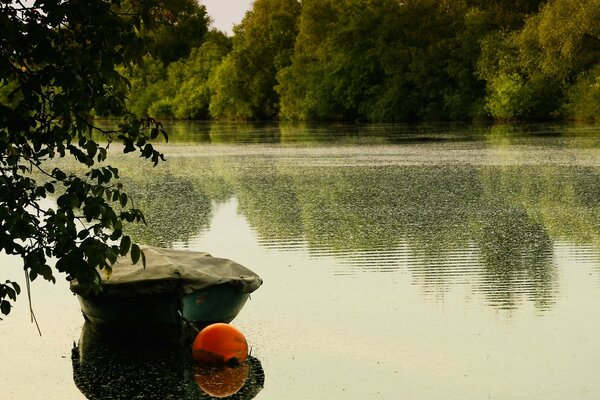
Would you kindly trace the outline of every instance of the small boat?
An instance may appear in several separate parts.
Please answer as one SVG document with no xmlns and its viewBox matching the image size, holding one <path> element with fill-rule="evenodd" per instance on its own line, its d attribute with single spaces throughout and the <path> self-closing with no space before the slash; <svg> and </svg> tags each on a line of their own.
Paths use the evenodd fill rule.
<svg viewBox="0 0 600 400">
<path fill-rule="evenodd" d="M 129 331 L 149 333 L 148 331 L 167 332 L 176 336 L 180 335 L 182 326 L 190 325 L 197 329 L 218 322 L 229 323 L 237 316 L 249 297 L 262 283 L 262 279 L 251 270 L 231 260 L 214 257 L 207 253 L 142 246 L 147 265 L 143 268 L 141 261 L 134 265 L 128 256 L 120 257 L 112 267 L 112 272 L 99 271 L 102 279 L 102 290 L 96 294 L 89 291 L 75 280 L 71 282 L 70 289 L 77 295 L 85 320 L 89 321 L 98 329 L 117 329 L 121 334 Z"/>
</svg>

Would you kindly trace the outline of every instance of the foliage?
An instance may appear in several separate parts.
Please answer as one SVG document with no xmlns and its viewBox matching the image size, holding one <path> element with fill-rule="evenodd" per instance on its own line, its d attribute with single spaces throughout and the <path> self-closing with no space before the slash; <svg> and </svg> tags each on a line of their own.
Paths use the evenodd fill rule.
<svg viewBox="0 0 600 400">
<path fill-rule="evenodd" d="M 248 120 L 263 119 L 393 121 L 435 120 L 593 118 L 598 106 L 594 72 L 600 63 L 600 0 L 461 0 L 457 1 L 399 0 L 257 0 L 230 39 L 215 31 L 206 33 L 207 18 L 203 6 L 191 6 L 188 0 L 169 0 L 178 11 L 161 18 L 180 21 L 167 28 L 144 30 L 146 37 L 164 37 L 164 46 L 185 36 L 189 46 L 176 57 L 162 56 L 155 46 L 139 70 L 134 69 L 129 104 L 136 115 L 168 118 Z M 195 14 L 196 37 L 191 37 L 177 31 L 189 22 L 188 14 Z"/>
<path fill-rule="evenodd" d="M 482 56 L 478 63 L 479 74 L 487 83 L 487 107 L 493 117 L 500 119 L 535 119 L 556 117 L 561 114 L 571 118 L 582 112 L 583 108 L 580 102 L 585 98 L 593 103 L 586 113 L 598 106 L 592 90 L 587 91 L 584 84 L 590 80 L 590 72 L 600 61 L 600 26 L 597 22 L 600 18 L 600 0 L 555 0 L 543 5 L 538 13 L 527 18 L 522 28 L 508 34 L 489 36 L 483 41 Z M 565 19 L 565 14 L 571 17 Z"/>
<path fill-rule="evenodd" d="M 121 65 L 128 69 L 142 58 L 143 42 L 138 35 L 142 26 L 152 27 L 166 11 L 158 1 L 130 2 L 91 0 L 85 2 L 46 0 L 26 3 L 6 1 L 0 2 L 0 86 L 2 94 L 0 101 L 0 250 L 8 255 L 21 257 L 28 282 L 40 276 L 49 281 L 55 282 L 55 270 L 94 288 L 99 289 L 99 276 L 96 268 L 109 269 L 119 255 L 130 253 L 134 263 L 144 256 L 122 229 L 125 222 L 144 221 L 143 213 L 133 206 L 130 198 L 118 182 L 119 170 L 105 163 L 113 140 L 122 141 L 125 153 L 137 151 L 140 156 L 157 164 L 163 157 L 148 141 L 164 133 L 161 125 L 152 119 L 137 120 L 126 111 L 125 98 L 128 82 L 114 67 Z M 7 315 L 20 289 L 13 281 L 0 284 L 0 311 Z M 122 115 L 123 120 L 118 129 L 105 130 L 93 125 L 93 112 L 101 114 Z M 66 172 L 53 165 L 52 160 L 70 156 L 86 168 L 83 176 Z M 45 206 L 42 200 L 52 193 L 56 196 L 56 206 Z M 53 270 L 50 258 L 56 261 Z"/>
<path fill-rule="evenodd" d="M 356 119 L 382 121 L 421 119 L 460 119 L 472 116 L 468 104 L 474 104 L 483 91 L 483 86 L 474 75 L 473 67 L 478 54 L 478 25 L 467 20 L 468 10 L 461 2 L 450 5 L 428 0 L 416 0 L 404 2 L 400 5 L 395 1 L 348 0 L 343 2 L 327 1 L 304 1 L 300 29 L 291 66 L 280 72 L 278 89 L 282 96 L 283 117 L 294 119 Z"/>
<path fill-rule="evenodd" d="M 237 119 L 256 119 L 275 118 L 279 113 L 279 97 L 275 90 L 277 71 L 289 65 L 297 32 L 297 22 L 301 8 L 298 0 L 256 0 L 251 11 L 247 13 L 240 25 L 236 26 L 232 52 L 223 61 L 216 71 L 211 84 L 215 94 L 211 97 L 210 110 L 211 114 L 214 118 Z"/>
<path fill-rule="evenodd" d="M 161 61 L 146 54 L 141 63 L 132 68 L 132 72 L 129 77 L 131 87 L 128 94 L 127 105 L 130 111 L 141 117 L 148 117 L 150 107 L 159 99 L 164 99 L 172 89 L 167 82 L 167 69 Z M 123 68 L 123 74 L 127 75 Z"/>
<path fill-rule="evenodd" d="M 128 104 L 131 111 L 138 115 L 143 117 L 193 119 L 209 119 L 209 103 L 213 92 L 209 84 L 209 78 L 224 56 L 231 51 L 231 40 L 220 32 L 213 30 L 206 35 L 203 43 L 198 47 L 192 49 L 190 55 L 166 66 L 159 60 L 149 55 L 144 58 L 144 62 L 133 70 L 131 74 L 131 88 L 128 98 Z"/>
<path fill-rule="evenodd" d="M 200 4 L 195 0 L 163 0 L 164 6 L 163 11 L 160 16 L 161 23 L 146 27 L 142 31 L 142 36 L 146 42 L 146 47 L 152 56 L 167 64 L 188 56 L 192 49 L 200 45 L 208 31 L 209 19 L 205 6 Z"/>
<path fill-rule="evenodd" d="M 376 28 L 378 22 L 373 8 L 365 7 L 362 13 L 358 12 L 356 1 L 337 2 L 336 1 L 304 1 L 299 26 L 299 30 L 291 65 L 280 72 L 278 77 L 279 85 L 277 89 L 281 95 L 282 118 L 291 119 L 350 119 L 354 117 L 371 75 L 378 75 L 377 54 L 368 51 L 376 40 L 372 30 Z M 360 98 L 355 97 L 360 92 Z M 355 19 L 361 20 L 359 24 Z"/>
<path fill-rule="evenodd" d="M 173 112 L 172 116 L 176 118 L 195 119 L 209 119 L 209 104 L 213 92 L 210 87 L 209 78 L 221 61 L 231 50 L 231 41 L 220 32 L 213 31 L 208 39 L 199 48 L 193 49 L 191 55 L 185 60 L 171 64 L 169 68 L 169 85 L 177 89 L 172 101 Z"/>
<path fill-rule="evenodd" d="M 594 68 L 579 75 L 575 83 L 567 90 L 567 100 L 563 106 L 563 113 L 577 120 L 583 120 L 598 121 L 600 118 L 600 64 Z"/>
</svg>

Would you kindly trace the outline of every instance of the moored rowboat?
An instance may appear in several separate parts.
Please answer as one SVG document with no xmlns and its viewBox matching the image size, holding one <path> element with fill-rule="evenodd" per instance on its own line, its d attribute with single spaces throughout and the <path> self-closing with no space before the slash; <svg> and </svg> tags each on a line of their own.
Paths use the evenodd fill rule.
<svg viewBox="0 0 600 400">
<path fill-rule="evenodd" d="M 179 329 L 185 322 L 189 322 L 199 328 L 217 322 L 230 322 L 237 316 L 249 297 L 262 283 L 262 279 L 251 270 L 231 260 L 213 257 L 207 253 L 142 246 L 146 260 L 145 269 L 140 263 L 134 265 L 129 257 L 120 257 L 112 267 L 112 273 L 108 275 L 101 271 L 102 283 L 102 290 L 99 294 L 90 293 L 75 280 L 71 282 L 71 290 L 77 295 L 84 318 L 99 328 L 113 327 L 124 328 L 148 328 L 170 330 L 174 328 Z"/>
</svg>

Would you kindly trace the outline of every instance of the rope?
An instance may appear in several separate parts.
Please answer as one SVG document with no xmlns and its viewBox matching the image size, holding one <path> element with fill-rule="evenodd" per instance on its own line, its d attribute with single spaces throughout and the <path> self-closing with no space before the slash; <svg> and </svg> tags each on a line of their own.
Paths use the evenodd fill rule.
<svg viewBox="0 0 600 400">
<path fill-rule="evenodd" d="M 26 288 L 28 297 L 30 314 L 31 318 L 31 322 L 33 323 L 35 322 L 39 335 L 42 336 L 41 330 L 37 321 L 37 319 L 33 310 L 31 296 L 30 281 L 29 276 L 27 272 L 27 270 L 25 270 Z"/>
</svg>

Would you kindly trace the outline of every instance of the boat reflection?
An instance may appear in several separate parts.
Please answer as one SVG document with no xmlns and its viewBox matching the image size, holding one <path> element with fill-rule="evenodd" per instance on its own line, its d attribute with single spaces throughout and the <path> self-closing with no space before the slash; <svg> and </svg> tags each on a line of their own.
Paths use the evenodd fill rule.
<svg viewBox="0 0 600 400">
<path fill-rule="evenodd" d="M 252 399 L 262 390 L 264 383 L 264 372 L 259 360 L 251 356 L 246 363 L 235 367 L 212 367 L 196 365 L 191 361 L 191 351 L 185 346 L 162 343 L 158 344 L 152 342 L 151 338 L 142 337 L 125 341 L 97 332 L 90 323 L 86 322 L 83 326 L 79 343 L 72 348 L 73 377 L 76 385 L 86 398 L 93 400 L 116 399 L 183 399 L 188 400 L 222 398 L 240 400 Z"/>
</svg>

